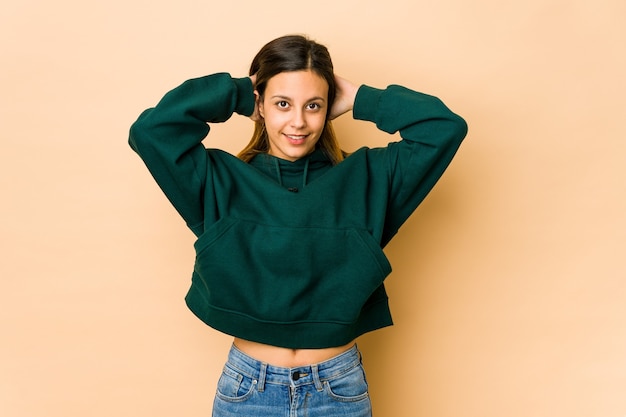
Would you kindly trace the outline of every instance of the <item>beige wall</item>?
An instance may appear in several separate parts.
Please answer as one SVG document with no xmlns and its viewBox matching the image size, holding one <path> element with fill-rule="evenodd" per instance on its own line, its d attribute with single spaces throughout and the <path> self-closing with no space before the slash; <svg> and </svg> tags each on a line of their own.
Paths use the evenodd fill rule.
<svg viewBox="0 0 626 417">
<path fill-rule="evenodd" d="M 215 386 L 230 340 L 203 325 L 183 306 L 193 259 L 192 237 L 126 143 L 128 127 L 140 112 L 184 79 L 222 70 L 243 76 L 253 55 L 263 43 L 281 34 L 304 31 L 330 47 L 339 74 L 380 88 L 394 82 L 439 96 L 469 121 L 470 134 L 444 178 L 387 249 L 395 270 L 388 282 L 396 326 L 361 338 L 376 416 L 483 417 L 620 417 L 626 416 L 626 179 L 626 52 L 626 3 L 622 0 L 579 1 L 529 0 L 514 3 L 482 0 L 386 1 L 241 2 L 112 0 L 99 2 L 26 0 L 4 3 L 0 15 L 0 180 L 2 200 L 0 207 L 0 415 L 7 417 L 130 416 L 208 416 Z M 337 126 L 346 148 L 381 144 L 390 139 L 369 124 L 343 119 Z M 210 144 L 236 152 L 248 140 L 250 121 L 239 118 L 215 128 Z"/>
</svg>

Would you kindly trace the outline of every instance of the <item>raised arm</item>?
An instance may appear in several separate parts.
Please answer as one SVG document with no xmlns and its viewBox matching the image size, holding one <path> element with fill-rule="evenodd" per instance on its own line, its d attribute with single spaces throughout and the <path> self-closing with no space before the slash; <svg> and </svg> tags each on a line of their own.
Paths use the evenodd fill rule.
<svg viewBox="0 0 626 417">
<path fill-rule="evenodd" d="M 384 243 L 391 238 L 431 190 L 448 166 L 467 133 L 467 124 L 461 117 L 454 113 L 437 97 L 417 92 L 398 85 L 392 85 L 383 90 L 367 86 L 361 86 L 358 91 L 352 115 L 357 119 L 374 122 L 379 129 L 392 134 L 398 132 L 403 140 L 390 143 L 387 147 L 370 150 L 372 164 L 376 164 L 377 173 L 386 172 L 390 185 L 390 191 Z"/>
<path fill-rule="evenodd" d="M 211 168 L 206 148 L 202 144 L 210 129 L 208 123 L 217 123 L 227 121 L 235 112 L 249 117 L 254 111 L 254 96 L 251 78 L 232 78 L 229 74 L 221 73 L 189 80 L 167 93 L 155 107 L 144 111 L 130 129 L 129 144 L 140 156 L 161 188 L 192 230 L 197 234 L 201 232 L 200 228 L 203 222 L 203 192 L 207 169 Z"/>
</svg>

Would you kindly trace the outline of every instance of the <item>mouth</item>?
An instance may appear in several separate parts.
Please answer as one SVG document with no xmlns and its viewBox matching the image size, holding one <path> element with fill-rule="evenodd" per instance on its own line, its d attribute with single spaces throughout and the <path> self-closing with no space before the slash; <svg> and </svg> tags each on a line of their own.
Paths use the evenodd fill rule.
<svg viewBox="0 0 626 417">
<path fill-rule="evenodd" d="M 296 135 L 284 134 L 285 137 L 293 144 L 302 144 L 306 139 L 309 135 Z"/>
</svg>

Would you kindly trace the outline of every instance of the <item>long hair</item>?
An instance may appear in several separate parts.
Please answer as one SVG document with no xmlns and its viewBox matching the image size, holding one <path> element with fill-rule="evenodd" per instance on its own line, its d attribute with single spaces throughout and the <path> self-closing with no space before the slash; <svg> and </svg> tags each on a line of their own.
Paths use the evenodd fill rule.
<svg viewBox="0 0 626 417">
<path fill-rule="evenodd" d="M 273 40 L 266 44 L 257 54 L 251 63 L 249 75 L 256 75 L 256 83 L 255 87 L 261 98 L 263 98 L 268 81 L 277 74 L 284 72 L 310 70 L 325 80 L 328 85 L 328 102 L 326 120 L 321 136 L 315 147 L 321 149 L 335 165 L 344 159 L 345 154 L 340 148 L 328 116 L 334 102 L 336 94 L 336 89 L 333 66 L 330 55 L 326 47 L 300 35 L 288 35 Z M 250 142 L 237 156 L 244 161 L 249 162 L 256 154 L 269 152 L 269 140 L 263 119 L 255 122 L 255 128 Z"/>
</svg>

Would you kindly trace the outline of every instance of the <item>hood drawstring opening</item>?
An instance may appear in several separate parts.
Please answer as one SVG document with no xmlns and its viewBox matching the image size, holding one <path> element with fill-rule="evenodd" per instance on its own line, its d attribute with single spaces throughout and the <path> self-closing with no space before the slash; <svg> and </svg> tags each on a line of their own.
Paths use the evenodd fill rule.
<svg viewBox="0 0 626 417">
<path fill-rule="evenodd" d="M 302 179 L 302 188 L 304 188 L 307 184 L 309 169 L 310 162 L 310 158 L 306 158 L 305 162 Z M 282 175 L 278 159 L 273 158 L 277 180 L 280 186 L 283 186 Z M 297 192 L 299 188 L 291 187 L 287 189 L 293 192 Z"/>
</svg>

